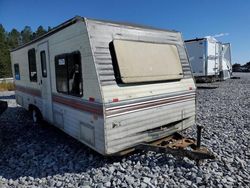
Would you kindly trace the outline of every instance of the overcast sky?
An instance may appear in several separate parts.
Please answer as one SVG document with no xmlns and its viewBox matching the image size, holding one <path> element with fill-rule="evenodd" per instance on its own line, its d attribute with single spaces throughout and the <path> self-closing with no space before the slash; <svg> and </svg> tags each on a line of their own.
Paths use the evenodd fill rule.
<svg viewBox="0 0 250 188">
<path fill-rule="evenodd" d="M 199 37 L 219 35 L 217 39 L 223 42 L 230 42 L 232 46 L 232 57 L 233 63 L 245 63 L 250 60 L 250 1 L 246 0 L 237 0 L 239 1 L 228 0 L 150 0 L 72 0 L 0 0 L 0 22 L 8 32 L 13 28 L 20 30 L 26 25 L 30 26 L 34 31 L 40 24 L 46 28 L 49 26 L 53 27 L 77 15 L 86 17 L 136 23 L 167 29 L 171 29 L 181 31 L 185 40 Z"/>
</svg>

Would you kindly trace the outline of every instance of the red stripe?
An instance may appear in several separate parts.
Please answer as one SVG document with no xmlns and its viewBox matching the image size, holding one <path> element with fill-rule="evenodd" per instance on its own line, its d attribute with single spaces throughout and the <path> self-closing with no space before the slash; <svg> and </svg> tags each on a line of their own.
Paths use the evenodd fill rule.
<svg viewBox="0 0 250 188">
<path fill-rule="evenodd" d="M 93 103 L 89 103 L 89 102 L 84 103 L 83 101 L 74 99 L 69 99 L 61 96 L 55 95 L 53 95 L 52 98 L 53 102 L 55 102 L 71 107 L 79 110 L 88 112 L 100 115 L 103 115 L 103 110 L 102 105 L 93 105 Z"/>
<path fill-rule="evenodd" d="M 41 97 L 41 91 L 37 89 L 30 88 L 16 85 L 15 88 L 16 90 L 21 92 L 26 93 L 30 95 L 36 96 L 37 97 Z"/>
</svg>

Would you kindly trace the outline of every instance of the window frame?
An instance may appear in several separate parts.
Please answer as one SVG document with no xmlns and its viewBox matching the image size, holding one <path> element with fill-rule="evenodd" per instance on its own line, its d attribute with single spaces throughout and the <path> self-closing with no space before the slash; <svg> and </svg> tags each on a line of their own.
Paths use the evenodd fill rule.
<svg viewBox="0 0 250 188">
<path fill-rule="evenodd" d="M 36 55 L 36 53 L 35 48 L 32 48 L 28 50 L 28 58 L 29 70 L 29 74 L 30 82 L 37 82 L 38 79 L 36 78 L 38 77 L 37 72 Z M 37 75 L 33 78 L 32 79 L 31 70 L 31 63 L 35 64 L 34 65 L 35 70 L 36 74 Z M 31 56 L 33 53 L 34 57 L 33 59 L 34 61 L 32 62 Z"/>
<path fill-rule="evenodd" d="M 15 80 L 21 80 L 21 76 L 20 76 L 20 67 L 19 67 L 19 64 L 17 63 L 14 64 L 14 74 L 15 74 Z M 16 73 L 16 70 L 18 70 L 18 74 Z M 18 75 L 18 78 L 17 78 L 17 75 Z M 17 69 L 16 69 L 17 68 Z"/>
<path fill-rule="evenodd" d="M 40 55 L 41 67 L 42 76 L 43 78 L 47 78 L 47 65 L 46 54 L 45 50 L 41 50 L 43 51 L 40 51 Z M 46 75 L 44 71 L 44 69 L 46 71 Z M 44 56 L 41 55 L 44 54 Z"/>
<path fill-rule="evenodd" d="M 56 55 L 54 59 L 55 63 L 55 75 L 56 89 L 58 93 L 66 94 L 67 95 L 76 97 L 80 97 L 80 98 L 84 96 L 83 89 L 83 79 L 82 64 L 82 60 L 80 51 L 76 50 L 78 51 L 72 51 L 74 52 L 60 54 Z M 68 67 L 69 68 L 68 64 L 69 60 L 68 60 L 70 55 L 75 55 L 73 54 L 78 54 L 79 56 L 80 67 L 81 79 L 81 93 L 83 94 L 79 95 L 75 95 L 71 94 L 70 89 L 69 91 L 70 85 L 69 87 L 69 82 L 70 78 L 69 80 L 70 74 L 69 76 L 69 71 Z M 57 71 L 56 69 L 59 59 L 64 59 L 65 61 L 66 66 L 67 70 L 67 76 L 66 74 L 67 80 L 67 92 L 61 91 L 58 89 L 57 78 Z"/>
</svg>

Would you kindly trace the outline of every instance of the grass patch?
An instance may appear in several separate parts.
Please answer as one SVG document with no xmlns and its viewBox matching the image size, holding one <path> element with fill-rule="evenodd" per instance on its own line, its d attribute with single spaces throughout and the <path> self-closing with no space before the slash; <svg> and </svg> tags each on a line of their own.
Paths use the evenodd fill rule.
<svg viewBox="0 0 250 188">
<path fill-rule="evenodd" d="M 0 83 L 0 91 L 13 91 L 15 88 L 14 83 L 10 83 L 2 82 L 4 83 Z"/>
</svg>

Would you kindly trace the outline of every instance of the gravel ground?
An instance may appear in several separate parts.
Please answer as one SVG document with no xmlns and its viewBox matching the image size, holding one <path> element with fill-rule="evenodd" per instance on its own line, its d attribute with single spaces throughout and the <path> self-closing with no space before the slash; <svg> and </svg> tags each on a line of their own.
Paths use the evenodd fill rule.
<svg viewBox="0 0 250 188">
<path fill-rule="evenodd" d="M 198 96 L 197 123 L 205 126 L 202 143 L 216 154 L 217 159 L 205 161 L 202 166 L 196 167 L 195 162 L 187 159 L 178 159 L 174 158 L 170 155 L 164 155 L 151 152 L 134 153 L 123 157 L 118 157 L 106 158 L 98 154 L 54 127 L 47 124 L 41 127 L 33 126 L 29 114 L 23 109 L 15 105 L 14 92 L 0 92 L 0 100 L 7 100 L 9 104 L 9 109 L 0 116 L 0 127 L 2 131 L 3 143 L 1 147 L 0 164 L 0 187 L 112 187 L 228 187 L 250 187 L 250 129 L 249 125 L 250 121 L 250 74 L 237 74 L 242 78 L 239 80 L 229 80 L 220 83 L 216 83 L 217 88 L 213 88 L 201 87 L 197 92 Z M 196 133 L 195 126 L 186 130 L 185 134 L 194 137 Z"/>
</svg>

